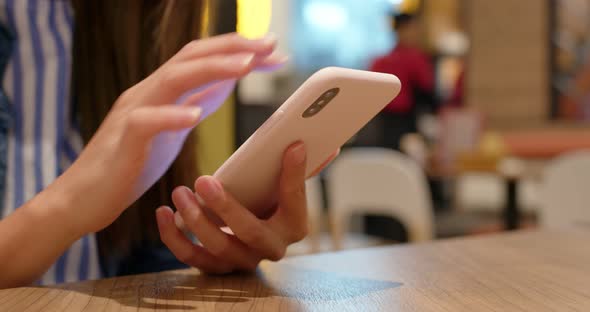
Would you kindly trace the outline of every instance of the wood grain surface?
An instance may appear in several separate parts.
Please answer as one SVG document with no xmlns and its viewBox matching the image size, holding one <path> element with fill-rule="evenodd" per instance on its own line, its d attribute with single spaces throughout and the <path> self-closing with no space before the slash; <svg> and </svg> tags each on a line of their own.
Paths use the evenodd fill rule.
<svg viewBox="0 0 590 312">
<path fill-rule="evenodd" d="M 249 275 L 205 276 L 194 270 L 173 271 L 46 287 L 25 287 L 0 291 L 0 311 L 434 311 L 590 311 L 590 229 L 582 228 L 563 231 L 543 231 L 525 232 L 440 241 L 422 244 L 368 249 L 292 258 L 276 263 L 263 263 L 257 273 Z"/>
</svg>

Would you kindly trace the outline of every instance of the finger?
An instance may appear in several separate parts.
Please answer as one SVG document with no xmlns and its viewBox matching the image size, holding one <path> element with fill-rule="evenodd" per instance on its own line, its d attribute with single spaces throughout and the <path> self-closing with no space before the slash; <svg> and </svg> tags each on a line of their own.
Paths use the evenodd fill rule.
<svg viewBox="0 0 590 312">
<path fill-rule="evenodd" d="M 186 228 L 184 224 L 184 221 L 180 215 L 180 214 L 178 211 L 174 213 L 174 221 L 177 228 L 182 231 L 186 231 Z"/>
<path fill-rule="evenodd" d="M 269 56 L 263 57 L 256 57 L 255 62 L 255 70 L 260 71 L 269 72 L 274 71 L 284 66 L 288 62 L 289 58 L 288 56 L 276 53 Z"/>
<path fill-rule="evenodd" d="M 249 53 L 239 53 L 241 54 L 221 55 L 215 55 L 196 59 L 179 64 L 168 64 L 161 68 L 155 74 L 157 86 L 163 88 L 164 98 L 175 99 L 183 95 L 187 92 L 201 86 L 225 80 L 241 78 L 253 70 L 256 64 L 255 59 L 256 55 Z"/>
<path fill-rule="evenodd" d="M 282 258 L 285 254 L 286 244 L 282 237 L 278 236 L 267 224 L 265 221 L 259 219 L 253 214 L 234 199 L 231 195 L 225 191 L 220 183 L 215 178 L 208 176 L 202 176 L 195 183 L 195 189 L 202 199 L 207 207 L 223 220 L 226 225 L 232 230 L 236 237 L 265 258 L 276 261 Z"/>
<path fill-rule="evenodd" d="M 309 173 L 308 178 L 311 177 L 318 175 L 321 171 L 327 167 L 340 153 L 340 148 L 330 155 L 326 161 L 325 161 L 316 169 L 310 174 Z"/>
<path fill-rule="evenodd" d="M 219 109 L 219 108 L 225 101 L 231 93 L 234 88 L 236 83 L 236 79 L 231 79 L 229 80 L 225 80 L 214 84 L 208 87 L 204 90 L 200 92 L 188 95 L 181 103 L 181 105 L 188 106 L 194 106 L 202 108 L 201 120 L 203 120 Z"/>
<path fill-rule="evenodd" d="M 206 272 L 220 274 L 230 272 L 232 269 L 230 264 L 217 258 L 208 252 L 202 247 L 194 244 L 175 226 L 173 213 L 170 208 L 165 206 L 156 209 L 156 217 L 161 240 L 165 244 L 178 260 L 186 264 L 200 269 Z"/>
<path fill-rule="evenodd" d="M 277 211 L 269 220 L 273 227 L 283 235 L 283 237 L 287 237 L 289 243 L 295 242 L 302 239 L 306 236 L 308 223 L 307 216 L 307 204 L 305 186 L 306 172 L 306 151 L 305 146 L 302 142 L 298 142 L 288 148 L 284 155 L 281 174 L 279 182 L 279 203 Z"/>
<path fill-rule="evenodd" d="M 197 104 L 204 99 L 216 97 L 219 100 L 223 101 L 230 93 L 234 88 L 237 81 L 236 78 L 222 81 L 210 83 L 190 91 L 186 94 L 182 96 L 179 102 L 188 105 L 192 105 Z M 254 61 L 255 70 L 268 71 L 276 70 L 285 64 L 289 60 L 288 56 L 276 54 L 264 57 L 255 57 Z"/>
<path fill-rule="evenodd" d="M 203 101 L 209 100 L 214 98 L 218 99 L 232 91 L 236 84 L 237 80 L 235 79 L 230 79 L 217 82 L 210 84 L 205 88 L 201 90 L 196 90 L 192 91 L 185 96 L 179 101 L 180 105 L 191 106 L 197 106 L 201 107 Z M 204 111 L 202 115 L 206 114 Z"/>
<path fill-rule="evenodd" d="M 277 37 L 271 34 L 263 38 L 251 40 L 244 37 L 236 33 L 231 33 L 213 37 L 206 39 L 196 40 L 189 43 L 178 53 L 177 61 L 185 61 L 197 58 L 218 54 L 252 53 L 259 55 L 270 55 L 275 48 L 277 43 Z"/>
<path fill-rule="evenodd" d="M 205 86 L 188 92 L 188 95 L 183 95 L 180 101 L 183 105 L 192 105 L 201 107 L 203 109 L 203 113 L 201 119 L 205 119 L 211 114 L 215 112 L 225 101 L 234 89 L 236 84 L 237 79 L 231 79 L 218 82 L 215 82 Z M 268 72 L 276 70 L 280 68 L 288 61 L 288 57 L 278 54 L 274 54 L 270 56 L 260 58 L 256 57 L 254 61 L 255 70 Z"/>
<path fill-rule="evenodd" d="M 166 106 L 159 106 L 155 107 L 149 106 L 147 107 L 139 107 L 130 112 L 127 122 L 127 133 L 129 138 L 133 140 L 150 138 L 161 132 L 168 131 L 177 131 L 191 128 L 197 125 L 201 117 L 202 109 L 198 107 Z"/>
<path fill-rule="evenodd" d="M 243 243 L 222 231 L 219 227 L 209 220 L 200 207 L 192 191 L 185 187 L 179 187 L 173 191 L 172 198 L 174 203 L 181 215 L 186 229 L 193 233 L 211 254 L 219 258 L 227 259 L 227 261 L 232 263 L 235 267 L 246 270 L 254 270 L 258 264 L 259 260 L 254 253 L 249 250 Z"/>
</svg>

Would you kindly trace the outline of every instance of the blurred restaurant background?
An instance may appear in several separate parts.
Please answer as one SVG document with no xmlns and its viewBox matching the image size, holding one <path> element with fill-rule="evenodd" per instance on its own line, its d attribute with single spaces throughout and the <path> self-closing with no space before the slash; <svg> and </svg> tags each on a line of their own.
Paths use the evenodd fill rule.
<svg viewBox="0 0 590 312">
<path fill-rule="evenodd" d="M 214 22 L 213 33 L 239 32 L 253 39 L 272 32 L 279 37 L 279 50 L 291 56 L 291 63 L 277 72 L 252 74 L 241 81 L 231 99 L 214 115 L 199 126 L 199 165 L 203 174 L 213 173 L 237 147 L 246 140 L 305 79 L 320 68 L 334 66 L 371 70 L 377 60 L 398 47 L 403 36 L 401 30 L 407 16 L 418 26 L 420 53 L 426 56 L 434 84 L 429 96 L 415 100 L 414 107 L 404 118 L 414 126 L 404 129 L 393 147 L 386 128 L 392 126 L 384 111 L 347 143 L 338 159 L 319 176 L 308 181 L 307 190 L 311 230 L 310 237 L 290 250 L 291 255 L 392 243 L 400 243 L 541 227 L 590 226 L 589 192 L 590 178 L 590 60 L 590 0 L 225 0 L 217 2 L 219 15 Z"/>
</svg>

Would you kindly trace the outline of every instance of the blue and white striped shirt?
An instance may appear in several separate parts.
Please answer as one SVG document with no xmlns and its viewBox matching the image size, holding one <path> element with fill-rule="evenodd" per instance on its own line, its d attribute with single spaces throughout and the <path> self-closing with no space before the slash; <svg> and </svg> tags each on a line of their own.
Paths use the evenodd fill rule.
<svg viewBox="0 0 590 312">
<path fill-rule="evenodd" d="M 5 217 L 45 188 L 76 159 L 83 145 L 80 135 L 71 118 L 70 88 L 71 53 L 73 34 L 73 18 L 69 0 L 0 0 L 0 21 L 14 33 L 16 38 L 14 49 L 4 75 L 3 88 L 11 102 L 13 110 L 13 123 L 10 131 L 8 145 L 5 200 L 0 216 Z M 82 238 L 73 244 L 44 275 L 39 282 L 43 284 L 50 284 L 100 278 L 100 273 L 97 249 L 94 234 Z"/>
</svg>

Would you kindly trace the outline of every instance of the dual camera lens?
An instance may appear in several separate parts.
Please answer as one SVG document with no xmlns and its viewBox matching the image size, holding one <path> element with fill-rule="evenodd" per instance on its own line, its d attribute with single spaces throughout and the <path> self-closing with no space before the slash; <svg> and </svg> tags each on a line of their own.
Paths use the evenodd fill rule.
<svg viewBox="0 0 590 312">
<path fill-rule="evenodd" d="M 326 106 L 336 97 L 340 90 L 339 88 L 333 88 L 326 91 L 308 107 L 302 115 L 305 119 L 313 116 L 320 112 Z"/>
</svg>

